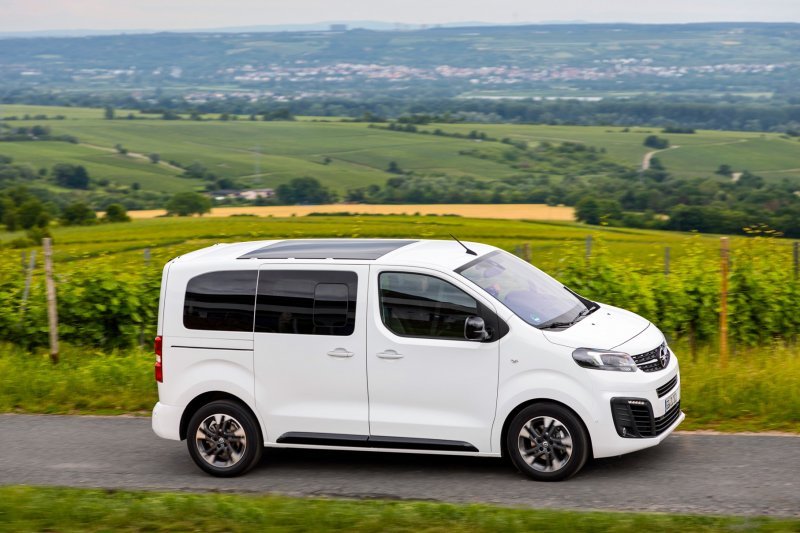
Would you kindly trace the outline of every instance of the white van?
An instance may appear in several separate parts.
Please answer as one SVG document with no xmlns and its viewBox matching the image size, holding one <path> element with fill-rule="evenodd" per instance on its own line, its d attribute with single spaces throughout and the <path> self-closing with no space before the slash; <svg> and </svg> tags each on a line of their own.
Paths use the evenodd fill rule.
<svg viewBox="0 0 800 533">
<path fill-rule="evenodd" d="M 154 431 L 163 438 L 188 441 L 189 453 L 200 468 L 218 477 L 242 474 L 258 462 L 264 447 L 329 449 L 509 457 L 519 470 L 537 481 L 562 480 L 578 472 L 589 457 L 614 456 L 653 446 L 664 439 L 681 423 L 679 365 L 658 328 L 636 314 L 585 299 L 525 261 L 487 244 L 424 240 L 316 239 L 218 244 L 174 259 L 164 267 L 160 301 L 155 373 L 160 397 L 151 417 Z"/>
</svg>

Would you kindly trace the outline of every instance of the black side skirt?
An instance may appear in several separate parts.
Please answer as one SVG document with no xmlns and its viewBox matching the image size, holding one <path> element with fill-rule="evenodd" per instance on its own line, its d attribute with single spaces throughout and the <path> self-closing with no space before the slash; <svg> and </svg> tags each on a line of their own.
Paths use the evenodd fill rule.
<svg viewBox="0 0 800 533">
<path fill-rule="evenodd" d="M 435 439 L 424 439 L 400 437 L 374 436 L 301 432 L 290 432 L 284 434 L 277 439 L 276 443 L 313 445 L 324 446 L 334 446 L 364 448 L 452 451 L 465 452 L 477 452 L 478 448 L 466 442 Z"/>
</svg>

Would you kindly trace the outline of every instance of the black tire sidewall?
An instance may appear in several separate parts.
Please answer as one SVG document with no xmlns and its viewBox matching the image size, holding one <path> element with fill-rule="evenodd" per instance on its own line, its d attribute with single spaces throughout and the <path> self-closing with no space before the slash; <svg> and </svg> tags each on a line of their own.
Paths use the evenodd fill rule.
<svg viewBox="0 0 800 533">
<path fill-rule="evenodd" d="M 207 404 L 198 409 L 191 417 L 187 427 L 187 444 L 190 455 L 199 468 L 212 475 L 219 477 L 233 477 L 245 473 L 259 461 L 263 450 L 263 441 L 257 422 L 250 412 L 239 404 L 228 400 L 218 400 Z M 247 443 L 244 455 L 238 463 L 230 467 L 218 467 L 207 463 L 199 453 L 195 439 L 195 435 L 199 426 L 205 418 L 214 414 L 225 414 L 233 417 L 240 423 L 245 432 Z"/>
<path fill-rule="evenodd" d="M 587 433 L 579 419 L 572 411 L 560 405 L 551 403 L 537 403 L 529 406 L 521 410 L 510 423 L 506 437 L 506 451 L 513 464 L 520 472 L 537 481 L 559 481 L 567 479 L 576 474 L 584 465 L 588 457 L 589 446 Z M 566 465 L 556 472 L 541 472 L 534 469 L 524 461 L 519 451 L 518 444 L 519 433 L 523 426 L 530 420 L 540 416 L 548 416 L 559 420 L 569 431 L 573 441 L 573 452 Z"/>
</svg>

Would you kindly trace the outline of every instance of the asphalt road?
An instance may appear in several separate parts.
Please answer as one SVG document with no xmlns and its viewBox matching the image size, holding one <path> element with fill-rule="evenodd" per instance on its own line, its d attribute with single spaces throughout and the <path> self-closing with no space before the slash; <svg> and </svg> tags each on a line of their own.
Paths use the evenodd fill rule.
<svg viewBox="0 0 800 533">
<path fill-rule="evenodd" d="M 674 434 L 658 447 L 625 456 L 592 461 L 575 478 L 563 483 L 538 483 L 527 480 L 502 460 L 422 455 L 301 450 L 268 450 L 261 464 L 244 477 L 218 480 L 203 473 L 189 459 L 185 442 L 159 440 L 152 432 L 148 418 L 0 415 L 0 484 L 18 484 L 137 489 L 278 493 L 289 495 L 428 500 L 459 502 L 481 502 L 516 506 L 670 512 L 800 516 L 800 437 Z"/>
</svg>

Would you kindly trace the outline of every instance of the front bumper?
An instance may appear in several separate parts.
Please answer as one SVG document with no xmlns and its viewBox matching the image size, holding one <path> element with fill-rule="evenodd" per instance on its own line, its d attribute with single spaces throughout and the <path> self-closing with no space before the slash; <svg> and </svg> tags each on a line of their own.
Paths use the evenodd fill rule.
<svg viewBox="0 0 800 533">
<path fill-rule="evenodd" d="M 153 409 L 151 422 L 153 430 L 159 437 L 172 440 L 180 440 L 180 424 L 182 412 L 179 408 L 158 402 Z"/>
<path fill-rule="evenodd" d="M 594 458 L 614 456 L 636 451 L 657 445 L 673 432 L 685 418 L 685 414 L 679 410 L 680 394 L 680 379 L 677 364 L 658 374 L 646 387 L 605 390 L 600 391 L 600 406 L 598 418 L 590 429 L 592 440 Z M 625 402 L 629 400 L 638 400 L 648 405 L 653 431 L 642 431 L 642 437 L 637 433 L 621 436 L 614 415 L 614 402 Z M 676 384 L 660 396 L 656 389 L 674 378 L 676 378 Z M 666 399 L 676 394 L 678 404 L 668 412 L 666 408 Z M 617 419 L 621 418 L 618 410 Z"/>
</svg>

